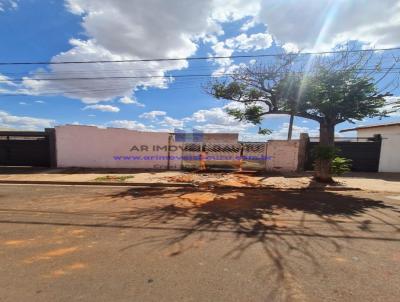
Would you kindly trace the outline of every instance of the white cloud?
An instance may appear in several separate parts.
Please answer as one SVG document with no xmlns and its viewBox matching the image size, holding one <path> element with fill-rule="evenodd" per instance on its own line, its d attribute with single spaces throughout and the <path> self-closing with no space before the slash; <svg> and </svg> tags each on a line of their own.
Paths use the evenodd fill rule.
<svg viewBox="0 0 400 302">
<path fill-rule="evenodd" d="M 338 43 L 350 40 L 357 40 L 383 47 L 398 46 L 400 35 L 400 4 L 398 0 L 368 0 L 337 1 L 325 0 L 306 0 L 288 1 L 274 0 L 260 1 L 261 9 L 255 16 L 256 22 L 266 24 L 269 32 L 284 44 L 291 43 L 307 49 L 328 49 Z"/>
<path fill-rule="evenodd" d="M 0 94 L 14 94 L 16 89 L 18 89 L 19 85 L 13 82 L 12 83 L 12 79 L 0 73 Z"/>
<path fill-rule="evenodd" d="M 300 50 L 298 46 L 296 44 L 292 43 L 285 43 L 282 47 L 285 51 L 287 53 L 298 53 Z"/>
<path fill-rule="evenodd" d="M 220 77 L 226 75 L 232 74 L 233 73 L 238 69 L 245 66 L 244 62 L 239 64 L 235 64 L 229 65 L 224 64 L 215 70 L 212 74 L 213 77 Z"/>
<path fill-rule="evenodd" d="M 14 84 L 10 78 L 2 74 L 0 74 L 0 86 L 11 86 L 16 87 L 17 85 L 15 83 Z"/>
<path fill-rule="evenodd" d="M 3 12 L 9 9 L 17 9 L 18 7 L 18 0 L 0 0 L 0 12 Z"/>
<path fill-rule="evenodd" d="M 113 120 L 115 121 L 111 121 L 106 124 L 107 127 L 122 128 L 124 128 L 132 130 L 144 131 L 148 131 L 152 128 L 136 121 L 130 120 Z"/>
<path fill-rule="evenodd" d="M 69 97 L 81 99 L 84 103 L 93 104 L 103 101 L 113 100 L 116 96 L 123 96 L 131 94 L 133 89 L 149 87 L 166 87 L 168 80 L 164 78 L 145 78 L 151 76 L 164 76 L 164 71 L 171 63 L 166 62 L 161 63 L 154 62 L 156 64 L 140 63 L 85 64 L 85 66 L 72 64 L 50 65 L 51 72 L 39 70 L 31 77 L 25 77 L 20 92 L 27 93 L 34 95 L 47 94 L 62 94 Z M 126 56 L 115 54 L 104 48 L 92 40 L 87 41 L 75 40 L 69 41 L 73 47 L 69 52 L 62 53 L 52 58 L 53 61 L 77 61 L 100 60 L 120 60 L 132 58 Z M 178 64 L 184 67 L 185 63 L 179 62 L 174 65 L 178 70 Z M 80 77 L 91 78 L 98 78 L 93 80 L 81 80 Z M 56 78 L 71 78 L 68 80 L 51 80 Z M 142 78 L 119 78 L 117 77 L 144 77 Z M 34 79 L 46 78 L 50 80 L 44 80 L 38 81 Z M 114 77 L 114 79 L 101 79 L 105 77 Z"/>
<path fill-rule="evenodd" d="M 354 0 L 350 1 L 340 0 L 335 1 L 329 0 L 299 0 L 293 1 L 271 0 L 266 1 L 258 0 L 239 0 L 233 1 L 221 0 L 214 3 L 221 5 L 214 12 L 218 19 L 225 22 L 244 18 L 248 18 L 240 30 L 245 31 L 257 24 L 264 24 L 268 29 L 268 33 L 274 36 L 283 46 L 286 51 L 296 51 L 300 48 L 304 49 L 327 50 L 339 43 L 356 40 L 379 47 L 389 47 L 398 46 L 400 35 L 400 2 L 396 0 L 368 0 Z"/>
<path fill-rule="evenodd" d="M 121 110 L 117 107 L 109 105 L 104 105 L 96 104 L 94 105 L 89 105 L 83 108 L 83 110 L 91 109 L 96 110 L 98 110 L 104 112 L 118 112 Z"/>
<path fill-rule="evenodd" d="M 312 128 L 293 125 L 292 136 L 293 139 L 298 139 L 300 135 L 300 133 L 308 133 L 310 137 L 315 137 L 319 136 L 319 130 L 317 129 L 312 129 Z M 289 123 L 283 123 L 279 129 L 278 130 L 274 130 L 271 135 L 267 136 L 269 140 L 270 139 L 287 139 L 289 126 Z"/>
<path fill-rule="evenodd" d="M 66 5 L 72 13 L 80 16 L 87 39 L 70 39 L 71 48 L 53 57 L 52 61 L 113 60 L 185 57 L 194 56 L 200 42 L 212 43 L 213 55 L 230 56 L 236 51 L 249 51 L 265 49 L 271 46 L 273 38 L 287 51 L 294 51 L 305 48 L 326 49 L 342 41 L 357 40 L 381 47 L 397 45 L 400 38 L 400 4 L 398 0 L 370 0 L 366 6 L 366 0 L 338 1 L 326 0 L 301 0 L 293 1 L 271 0 L 184 0 L 154 0 L 150 1 L 134 0 L 127 1 L 119 0 L 66 0 Z M 38 69 L 32 76 L 26 77 L 22 84 L 14 88 L 20 93 L 26 93 L 34 95 L 47 94 L 61 94 L 91 104 L 131 95 L 134 91 L 151 87 L 166 88 L 171 81 L 163 77 L 168 71 L 181 70 L 188 67 L 188 61 L 178 61 L 69 65 L 51 65 L 45 70 Z M 242 30 L 246 30 L 256 25 L 261 25 L 269 31 L 250 34 L 244 33 L 224 41 L 218 41 L 217 37 L 223 33 L 221 26 L 225 23 L 243 20 Z M 113 79 L 45 81 L 37 81 L 38 78 L 83 77 L 111 77 L 136 77 L 127 79 Z M 230 58 L 215 61 L 225 70 L 234 63 Z M 17 2 L 10 0 L 0 0 L 0 7 Z M 0 91 L 11 90 L 2 84 Z M 159 77 L 148 78 L 154 75 Z"/>
<path fill-rule="evenodd" d="M 247 31 L 252 28 L 256 25 L 256 23 L 254 19 L 253 19 L 249 21 L 245 23 L 244 23 L 240 29 L 240 30 L 245 32 L 246 31 Z"/>
<path fill-rule="evenodd" d="M 36 100 L 38 101 L 35 101 L 35 103 L 44 104 L 45 102 L 40 100 Z"/>
<path fill-rule="evenodd" d="M 4 111 L 0 111 L 0 128 L 6 128 L 26 130 L 41 130 L 44 128 L 49 128 L 54 126 L 55 121 L 48 119 L 37 118 L 25 116 L 17 116 L 11 115 Z"/>
<path fill-rule="evenodd" d="M 239 124 L 227 126 L 229 125 L 211 124 L 199 124 L 194 126 L 193 128 L 204 132 L 213 133 L 239 133 L 244 131 L 250 128 L 246 125 L 238 123 Z"/>
<path fill-rule="evenodd" d="M 248 35 L 243 33 L 233 38 L 225 40 L 225 45 L 230 48 L 239 51 L 259 50 L 268 48 L 272 46 L 273 39 L 271 35 L 267 33 L 259 33 L 253 34 L 248 36 Z"/>
<path fill-rule="evenodd" d="M 224 125 L 235 125 L 238 123 L 232 116 L 228 115 L 224 109 L 220 107 L 216 107 L 214 108 L 204 110 L 200 110 L 192 114 L 191 118 L 190 119 L 197 123 L 206 123 Z"/>
<path fill-rule="evenodd" d="M 184 121 L 176 119 L 166 116 L 160 123 L 161 126 L 177 128 L 183 127 L 184 123 Z"/>
<path fill-rule="evenodd" d="M 159 0 L 149 1 L 133 0 L 129 1 L 115 0 L 96 1 L 92 0 L 67 0 L 66 5 L 71 12 L 81 16 L 83 27 L 87 36 L 87 40 L 70 39 L 71 49 L 53 57 L 52 61 L 120 60 L 133 59 L 191 57 L 196 51 L 200 40 L 221 33 L 221 28 L 211 16 L 215 5 L 212 0 L 199 1 L 195 0 L 182 1 L 178 0 L 169 1 Z M 142 88 L 151 87 L 165 88 L 168 84 L 169 80 L 163 77 L 167 71 L 180 70 L 188 66 L 187 60 L 174 61 L 98 64 L 87 64 L 78 66 L 74 64 L 62 65 L 51 65 L 49 72 L 38 70 L 34 76 L 26 79 L 23 83 L 26 92 L 32 94 L 41 94 L 50 92 L 80 99 L 87 104 L 95 103 L 129 95 L 134 91 Z M 34 78 L 87 77 L 111 77 L 136 77 L 127 79 L 107 79 L 85 80 L 74 79 L 58 81 L 35 81 Z"/>
<path fill-rule="evenodd" d="M 139 107 L 145 107 L 145 105 L 139 102 L 135 99 L 131 97 L 125 96 L 123 97 L 119 100 L 120 103 L 127 104 L 133 104 Z"/>
<path fill-rule="evenodd" d="M 254 125 L 245 122 L 241 122 L 237 120 L 226 112 L 226 108 L 232 108 L 232 106 L 237 106 L 232 103 L 228 103 L 228 104 L 222 107 L 216 107 L 208 109 L 203 110 L 199 110 L 195 112 L 190 116 L 183 119 L 184 123 L 191 123 L 193 128 L 207 132 L 215 133 L 216 132 L 242 132 L 250 128 L 254 127 Z"/>
<path fill-rule="evenodd" d="M 235 21 L 243 18 L 247 16 L 253 16 L 257 15 L 258 11 L 259 11 L 262 0 L 213 0 L 213 6 L 212 17 L 217 20 L 221 22 Z"/>
<path fill-rule="evenodd" d="M 139 118 L 147 119 L 150 120 L 154 120 L 158 118 L 159 117 L 166 116 L 167 113 L 164 111 L 149 111 L 151 112 L 147 112 L 140 115 Z"/>
<path fill-rule="evenodd" d="M 20 105 L 27 105 L 27 103 L 25 102 L 19 102 Z"/>
<path fill-rule="evenodd" d="M 211 47 L 214 53 L 212 54 L 213 56 L 226 57 L 232 56 L 235 51 L 255 51 L 268 48 L 272 46 L 273 40 L 272 36 L 267 33 L 260 33 L 249 35 L 243 33 L 233 38 L 228 39 L 224 41 L 220 41 L 216 43 Z M 237 64 L 233 64 L 234 60 L 228 58 L 218 59 L 211 60 L 221 67 L 213 72 L 213 76 L 218 76 L 223 74 L 227 74 L 231 73 L 239 67 L 244 65 L 244 63 Z"/>
<path fill-rule="evenodd" d="M 400 117 L 400 97 L 398 96 L 393 96 L 389 97 L 386 97 L 386 105 L 381 109 L 392 113 L 387 114 L 391 117 Z M 396 105 L 395 103 L 396 101 Z"/>
<path fill-rule="evenodd" d="M 225 43 L 223 42 L 217 42 L 211 47 L 214 53 L 212 56 L 223 57 L 229 57 L 233 54 L 234 50 L 226 47 Z M 222 66 L 228 66 L 232 64 L 233 62 L 233 60 L 228 58 L 226 58 L 221 59 L 214 59 L 213 61 L 219 65 Z"/>
<path fill-rule="evenodd" d="M 154 111 L 143 113 L 138 117 L 148 120 L 154 124 L 152 127 L 154 131 L 159 130 L 159 126 L 166 127 L 164 130 L 172 131 L 173 128 L 195 128 L 207 132 L 241 132 L 254 126 L 251 124 L 237 121 L 225 111 L 227 108 L 231 108 L 236 105 L 229 103 L 222 107 L 218 107 L 202 110 L 198 110 L 189 116 L 179 119 L 173 118 L 167 115 L 166 111 Z"/>
</svg>

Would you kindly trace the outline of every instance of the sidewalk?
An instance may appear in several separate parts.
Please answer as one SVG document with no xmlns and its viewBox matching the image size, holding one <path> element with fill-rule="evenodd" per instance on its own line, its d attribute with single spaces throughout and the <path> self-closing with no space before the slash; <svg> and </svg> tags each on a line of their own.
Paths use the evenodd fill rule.
<svg viewBox="0 0 400 302">
<path fill-rule="evenodd" d="M 308 173 L 280 175 L 272 174 L 242 174 L 231 172 L 194 173 L 185 171 L 152 171 L 125 169 L 87 169 L 75 168 L 55 169 L 8 167 L 0 167 L 0 183 L 41 184 L 91 185 L 145 186 L 176 187 L 174 186 L 186 187 L 195 186 L 245 188 L 267 187 L 273 189 L 283 190 L 322 189 L 332 190 L 351 189 L 357 189 L 369 191 L 389 192 L 400 193 L 400 173 L 350 173 L 345 176 L 334 178 L 340 184 L 336 186 L 325 186 L 312 182 L 312 175 Z"/>
<path fill-rule="evenodd" d="M 129 169 L 91 169 L 69 168 L 46 169 L 42 168 L 8 167 L 0 167 L 0 183 L 39 183 L 48 184 L 52 183 L 57 184 L 78 184 L 101 185 L 163 185 L 164 183 L 172 186 L 175 184 L 166 182 L 164 178 L 178 176 L 182 172 L 166 171 L 140 171 Z"/>
</svg>

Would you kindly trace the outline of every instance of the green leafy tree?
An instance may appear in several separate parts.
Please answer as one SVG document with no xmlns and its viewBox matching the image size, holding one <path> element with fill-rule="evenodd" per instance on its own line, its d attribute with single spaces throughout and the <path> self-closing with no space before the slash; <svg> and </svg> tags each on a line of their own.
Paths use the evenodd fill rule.
<svg viewBox="0 0 400 302">
<path fill-rule="evenodd" d="M 381 109 L 385 106 L 385 97 L 392 95 L 387 91 L 383 92 L 378 90 L 377 85 L 385 79 L 396 63 L 383 68 L 383 58 L 379 58 L 372 52 L 359 52 L 343 51 L 336 55 L 312 56 L 306 63 L 301 63 L 304 56 L 291 54 L 279 56 L 276 60 L 268 64 L 259 64 L 247 66 L 239 69 L 227 79 L 217 80 L 209 84 L 206 88 L 207 92 L 216 98 L 238 102 L 243 104 L 240 109 L 229 109 L 228 113 L 241 121 L 247 121 L 259 126 L 265 116 L 271 114 L 282 114 L 296 116 L 313 120 L 320 124 L 320 147 L 325 150 L 334 148 L 335 125 L 346 121 L 353 123 L 368 117 L 385 117 L 388 112 Z M 333 158 L 319 157 L 316 163 L 315 176 L 317 180 L 325 182 L 332 181 L 331 172 L 331 163 Z"/>
</svg>

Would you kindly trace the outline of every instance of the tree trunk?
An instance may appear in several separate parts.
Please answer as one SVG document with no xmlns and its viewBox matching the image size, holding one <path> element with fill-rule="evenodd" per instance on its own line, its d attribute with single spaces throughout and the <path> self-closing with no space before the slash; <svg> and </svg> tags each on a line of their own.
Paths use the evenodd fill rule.
<svg viewBox="0 0 400 302">
<path fill-rule="evenodd" d="M 321 158 L 316 160 L 315 175 L 316 180 L 322 182 L 331 182 L 333 181 L 331 173 L 331 163 L 332 159 L 325 159 Z M 320 140 L 319 147 L 329 147 L 334 148 L 334 132 L 335 124 L 326 123 L 320 123 Z"/>
<path fill-rule="evenodd" d="M 294 114 L 291 114 L 290 117 L 288 132 L 288 140 L 291 140 L 292 138 L 292 134 L 294 119 Z"/>
</svg>

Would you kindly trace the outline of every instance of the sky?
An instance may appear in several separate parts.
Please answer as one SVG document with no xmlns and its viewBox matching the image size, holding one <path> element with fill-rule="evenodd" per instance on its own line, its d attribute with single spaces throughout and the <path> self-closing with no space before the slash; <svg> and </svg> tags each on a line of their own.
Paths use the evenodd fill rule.
<svg viewBox="0 0 400 302">
<path fill-rule="evenodd" d="M 396 0 L 150 0 L 0 0 L 0 62 L 38 62 L 152 59 L 271 54 L 301 50 L 310 51 L 329 51 L 339 44 L 351 42 L 364 49 L 400 47 L 400 2 Z M 273 134 L 266 136 L 258 135 L 258 126 L 235 120 L 225 110 L 235 105 L 227 101 L 217 100 L 205 93 L 204 89 L 211 77 L 207 76 L 188 77 L 188 75 L 211 75 L 215 77 L 231 72 L 240 66 L 258 63 L 264 58 L 237 58 L 231 59 L 186 60 L 83 64 L 54 64 L 0 65 L 0 129 L 41 130 L 45 128 L 68 124 L 91 125 L 102 127 L 120 127 L 143 131 L 172 131 L 177 128 L 189 131 L 195 129 L 207 132 L 239 132 L 242 140 L 249 141 L 286 138 L 289 116 L 271 115 L 264 118 L 261 127 L 271 129 Z M 294 137 L 306 131 L 312 136 L 318 136 L 318 124 L 312 121 L 295 117 Z M 400 121 L 400 113 L 394 113 L 382 120 L 366 119 L 356 124 L 361 125 Z M 337 126 L 336 131 L 354 127 L 354 124 L 344 123 Z M 108 79 L 83 80 L 82 77 L 108 77 Z M 394 90 L 390 101 L 396 100 L 400 91 Z M 66 77 L 70 80 L 50 80 Z"/>
</svg>

